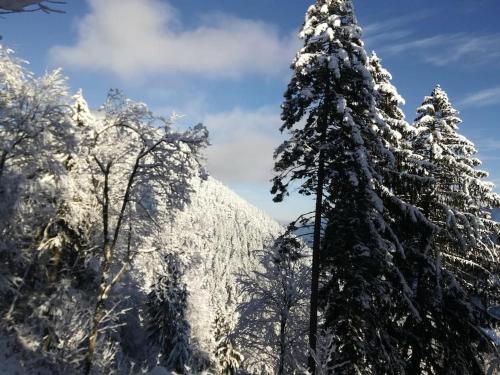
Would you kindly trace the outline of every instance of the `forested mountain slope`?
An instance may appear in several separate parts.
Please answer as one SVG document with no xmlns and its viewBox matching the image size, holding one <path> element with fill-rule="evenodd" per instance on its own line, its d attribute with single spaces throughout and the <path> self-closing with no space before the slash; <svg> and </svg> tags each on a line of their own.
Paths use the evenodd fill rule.
<svg viewBox="0 0 500 375">
<path fill-rule="evenodd" d="M 166 243 L 168 248 L 156 253 L 144 255 L 138 258 L 132 274 L 139 288 L 146 291 L 154 281 L 155 274 L 159 272 L 160 258 L 170 252 L 176 254 L 183 266 L 183 280 L 187 284 L 189 309 L 188 314 L 188 321 L 191 327 L 191 336 L 194 345 L 207 354 L 212 353 L 214 343 L 212 329 L 217 311 L 222 311 L 228 320 L 233 319 L 235 305 L 241 299 L 236 280 L 237 276 L 243 271 L 250 271 L 258 268 L 257 252 L 267 245 L 282 231 L 282 227 L 265 213 L 251 205 L 216 179 L 210 177 L 205 181 L 199 179 L 193 180 L 194 192 L 191 197 L 191 203 L 182 211 L 178 213 L 169 228 L 165 228 Z"/>
</svg>

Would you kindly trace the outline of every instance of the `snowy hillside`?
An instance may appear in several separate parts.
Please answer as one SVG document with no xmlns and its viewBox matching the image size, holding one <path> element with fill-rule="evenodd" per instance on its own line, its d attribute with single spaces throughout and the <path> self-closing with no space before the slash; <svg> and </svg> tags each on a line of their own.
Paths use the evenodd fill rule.
<svg viewBox="0 0 500 375">
<path fill-rule="evenodd" d="M 239 292 L 235 288 L 237 275 L 242 269 L 255 270 L 259 267 L 256 251 L 261 250 L 265 244 L 283 229 L 279 224 L 260 210 L 251 205 L 218 181 L 210 177 L 205 181 L 196 178 L 192 183 L 194 190 L 191 197 L 191 203 L 181 212 L 177 214 L 172 225 L 164 230 L 165 239 L 162 244 L 164 250 L 157 252 L 147 252 L 137 258 L 129 277 L 119 286 L 116 297 L 122 301 L 129 300 L 120 306 L 130 308 L 123 320 L 127 324 L 120 329 L 117 338 L 127 356 L 138 362 L 147 360 L 149 353 L 144 311 L 147 294 L 161 271 L 162 260 L 165 254 L 172 253 L 178 256 L 184 266 L 183 281 L 187 284 L 189 309 L 187 319 L 191 329 L 190 340 L 197 358 L 200 362 L 213 360 L 214 347 L 213 328 L 216 312 L 221 311 L 234 325 L 236 317 L 235 310 Z M 25 366 L 21 358 L 7 350 L 9 361 L 0 360 L 0 374 L 21 373 L 31 374 L 35 359 Z M 1 338 L 0 343 L 7 344 L 7 338 Z M 40 370 L 50 367 L 44 362 Z"/>
<path fill-rule="evenodd" d="M 177 215 L 171 227 L 164 230 L 168 247 L 165 251 L 172 251 L 180 257 L 185 266 L 184 277 L 189 294 L 188 300 L 189 304 L 188 321 L 191 326 L 191 338 L 194 345 L 204 353 L 212 353 L 212 328 L 215 312 L 219 310 L 232 317 L 239 293 L 235 288 L 235 277 L 243 270 L 257 269 L 256 253 L 283 229 L 278 223 L 263 212 L 251 205 L 214 178 L 209 177 L 207 181 L 197 180 L 193 181 L 194 192 L 188 207 Z M 159 260 L 163 254 L 147 254 L 137 260 L 133 276 L 138 287 L 147 292 L 158 270 Z"/>
</svg>

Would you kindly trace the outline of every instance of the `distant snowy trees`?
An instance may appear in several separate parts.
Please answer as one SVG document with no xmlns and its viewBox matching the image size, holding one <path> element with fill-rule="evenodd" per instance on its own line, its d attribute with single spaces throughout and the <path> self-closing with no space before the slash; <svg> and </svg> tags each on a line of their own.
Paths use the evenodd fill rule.
<svg viewBox="0 0 500 375">
<path fill-rule="evenodd" d="M 215 342 L 215 350 L 214 354 L 215 360 L 214 369 L 218 374 L 225 375 L 236 375 L 242 364 L 244 357 L 238 349 L 233 336 L 234 327 L 231 323 L 233 317 L 228 317 L 226 312 L 222 309 L 219 309 L 216 313 L 214 322 L 213 323 L 213 338 Z"/>
</svg>

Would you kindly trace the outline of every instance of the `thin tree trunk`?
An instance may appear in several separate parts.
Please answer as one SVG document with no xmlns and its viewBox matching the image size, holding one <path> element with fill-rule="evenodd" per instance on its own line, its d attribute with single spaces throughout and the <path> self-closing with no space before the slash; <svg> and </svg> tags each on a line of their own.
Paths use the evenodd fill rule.
<svg viewBox="0 0 500 375">
<path fill-rule="evenodd" d="M 89 375 L 92 368 L 92 364 L 94 357 L 95 350 L 97 342 L 98 334 L 98 327 L 101 321 L 104 316 L 104 301 L 106 300 L 101 298 L 96 305 L 93 318 L 91 331 L 89 336 L 88 341 L 87 351 L 84 364 L 84 374 Z"/>
<path fill-rule="evenodd" d="M 8 152 L 4 150 L 1 155 L 0 158 L 0 178 L 2 177 L 5 166 L 5 165 L 7 158 Z"/>
<path fill-rule="evenodd" d="M 95 159 L 99 166 L 105 177 L 103 195 L 103 232 L 104 240 L 103 247 L 104 259 L 102 269 L 98 300 L 95 308 L 91 327 L 91 331 L 88 340 L 87 352 L 84 365 L 84 375 L 90 374 L 97 341 L 99 332 L 99 325 L 105 315 L 105 304 L 112 287 L 116 284 L 126 271 L 130 260 L 130 236 L 128 242 L 128 258 L 116 276 L 112 279 L 110 274 L 114 251 L 119 237 L 125 213 L 127 206 L 130 201 L 130 196 L 135 178 L 139 169 L 140 161 L 160 143 L 160 141 L 147 150 L 142 149 L 137 156 L 134 166 L 128 180 L 120 211 L 111 242 L 109 236 L 109 176 L 112 163 L 110 163 L 105 167 L 97 158 Z"/>
<path fill-rule="evenodd" d="M 411 356 L 408 362 L 409 367 L 408 372 L 409 375 L 421 375 L 422 351 L 422 347 L 428 343 L 418 340 L 412 339 Z M 418 284 L 417 289 L 417 304 L 422 299 L 422 293 L 426 293 L 422 289 L 420 280 L 421 276 L 421 272 L 419 272 Z M 417 331 L 425 332 L 424 322 L 418 322 L 413 328 Z"/>
<path fill-rule="evenodd" d="M 103 315 L 104 304 L 106 297 L 106 283 L 109 271 L 111 267 L 112 254 L 109 242 L 109 176 L 111 165 L 110 163 L 105 167 L 96 159 L 104 175 L 103 202 L 103 211 L 102 215 L 103 225 L 103 256 L 104 254 L 98 298 L 91 323 L 91 329 L 89 335 L 86 354 L 84 364 L 84 374 L 86 375 L 90 374 L 98 336 L 98 327 Z"/>
<path fill-rule="evenodd" d="M 315 214 L 313 245 L 312 268 L 311 286 L 310 307 L 309 347 L 310 351 L 311 351 L 308 358 L 308 367 L 311 374 L 315 374 L 316 364 L 313 355 L 316 351 L 317 333 L 318 314 L 319 274 L 319 255 L 320 249 L 322 222 L 321 224 L 323 205 L 323 189 L 325 176 L 324 165 L 324 152 L 320 150 L 317 178 Z"/>
<path fill-rule="evenodd" d="M 279 367 L 277 375 L 284 375 L 285 353 L 286 355 L 286 332 L 287 318 L 286 314 L 282 313 L 281 315 L 280 326 L 280 348 L 279 363 Z"/>
</svg>

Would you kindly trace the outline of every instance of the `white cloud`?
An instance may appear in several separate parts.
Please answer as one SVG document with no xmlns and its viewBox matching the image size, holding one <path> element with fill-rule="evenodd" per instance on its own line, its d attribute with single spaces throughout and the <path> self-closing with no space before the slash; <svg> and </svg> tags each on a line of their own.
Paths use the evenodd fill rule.
<svg viewBox="0 0 500 375">
<path fill-rule="evenodd" d="M 496 104 L 500 104 L 500 87 L 496 87 L 494 88 L 486 89 L 471 94 L 464 98 L 459 104 L 460 106 L 465 107 L 482 107 Z"/>
<path fill-rule="evenodd" d="M 273 153 L 275 148 L 281 141 L 279 130 L 281 124 L 279 112 L 276 108 L 266 107 L 251 111 L 236 108 L 231 111 L 208 115 L 204 118 L 204 123 L 210 131 L 212 144 L 207 151 L 208 166 L 209 172 L 217 178 L 228 184 L 237 183 L 268 183 L 272 176 L 273 160 Z"/>
<path fill-rule="evenodd" d="M 78 40 L 73 46 L 55 46 L 50 52 L 52 60 L 56 63 L 71 67 L 112 72 L 123 78 L 135 79 L 156 74 L 176 74 L 180 73 L 220 77 L 237 77 L 244 73 L 275 74 L 287 69 L 298 42 L 294 36 L 282 37 L 272 26 L 262 22 L 243 19 L 219 13 L 204 16 L 197 27 L 188 29 L 181 24 L 176 10 L 167 1 L 157 0 L 89 0 L 91 12 L 78 22 Z"/>
</svg>

